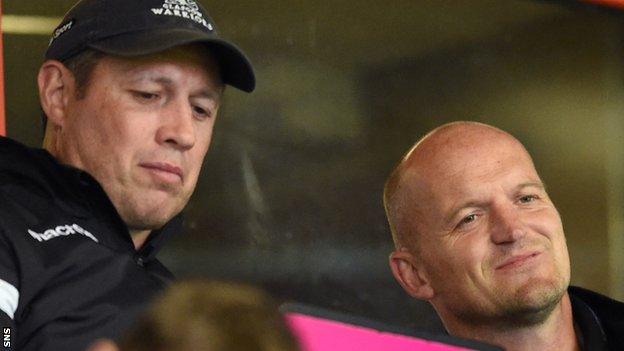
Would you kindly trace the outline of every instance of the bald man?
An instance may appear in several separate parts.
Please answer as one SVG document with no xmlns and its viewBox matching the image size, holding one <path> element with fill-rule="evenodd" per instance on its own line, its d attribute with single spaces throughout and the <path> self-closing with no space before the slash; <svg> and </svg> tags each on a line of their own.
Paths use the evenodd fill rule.
<svg viewBox="0 0 624 351">
<path fill-rule="evenodd" d="M 558 212 L 548 195 L 529 154 L 520 142 L 508 133 L 494 127 L 474 122 L 456 122 L 436 128 L 419 141 L 405 156 L 389 177 L 384 190 L 384 205 L 396 247 L 390 258 L 390 265 L 395 278 L 410 296 L 430 302 L 451 335 L 478 340 L 501 346 L 508 350 L 624 350 L 624 304 L 584 289 L 569 287 L 570 263 L 562 223 Z"/>
</svg>

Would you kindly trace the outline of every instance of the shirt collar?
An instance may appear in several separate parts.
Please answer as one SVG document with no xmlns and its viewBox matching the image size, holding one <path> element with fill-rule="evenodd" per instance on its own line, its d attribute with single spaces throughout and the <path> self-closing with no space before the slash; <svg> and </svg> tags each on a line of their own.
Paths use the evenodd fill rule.
<svg viewBox="0 0 624 351">
<path fill-rule="evenodd" d="M 144 245 L 138 251 L 138 255 L 146 262 L 154 259 L 156 255 L 162 247 L 164 243 L 168 241 L 171 236 L 181 232 L 183 223 L 183 214 L 179 214 L 168 222 L 165 226 L 160 229 L 152 231 Z"/>
</svg>

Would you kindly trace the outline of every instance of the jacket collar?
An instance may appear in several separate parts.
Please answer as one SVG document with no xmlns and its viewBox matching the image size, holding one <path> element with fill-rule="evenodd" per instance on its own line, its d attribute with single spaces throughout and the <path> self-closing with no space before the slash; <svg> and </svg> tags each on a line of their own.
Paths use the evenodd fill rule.
<svg viewBox="0 0 624 351">
<path fill-rule="evenodd" d="M 577 330 L 579 342 L 582 350 L 602 351 L 603 350 L 607 351 L 608 347 L 607 338 L 600 320 L 594 310 L 578 296 L 574 294 L 574 289 L 572 288 L 569 292 L 572 307 L 575 329 Z"/>
<path fill-rule="evenodd" d="M 179 214 L 168 222 L 165 226 L 160 229 L 152 231 L 146 242 L 138 252 L 138 254 L 145 262 L 152 261 L 165 243 L 174 235 L 178 234 L 182 231 L 183 219 L 183 214 Z"/>
<path fill-rule="evenodd" d="M 124 250 L 129 250 L 133 255 L 137 255 L 145 262 L 152 260 L 168 239 L 175 233 L 179 233 L 182 228 L 182 216 L 178 215 L 161 228 L 152 232 L 145 244 L 139 251 L 135 249 L 128 229 L 100 184 L 88 173 L 77 168 L 59 163 L 48 151 L 38 148 L 31 148 L 8 138 L 0 137 L 0 150 L 7 150 L 0 153 L 0 169 L 5 169 L 27 179 L 40 186 L 41 190 L 53 198 L 55 205 L 70 215 L 94 227 L 101 228 L 102 232 L 97 232 L 99 243 L 117 251 Z"/>
</svg>

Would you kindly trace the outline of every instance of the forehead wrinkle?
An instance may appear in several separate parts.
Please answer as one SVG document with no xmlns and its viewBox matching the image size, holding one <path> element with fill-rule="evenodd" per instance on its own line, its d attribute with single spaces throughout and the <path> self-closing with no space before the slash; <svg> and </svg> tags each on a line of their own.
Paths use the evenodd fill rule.
<svg viewBox="0 0 624 351">
<path fill-rule="evenodd" d="M 523 189 L 530 187 L 534 187 L 545 192 L 546 190 L 546 185 L 540 180 L 536 181 L 532 181 L 519 184 L 517 188 L 520 190 Z"/>
<path fill-rule="evenodd" d="M 141 62 L 137 62 L 124 60 L 115 60 L 113 64 L 121 74 L 120 77 L 129 83 L 134 84 L 138 83 L 149 82 L 170 86 L 175 85 L 175 79 L 171 78 L 172 74 L 174 75 L 177 73 L 168 72 L 167 68 L 164 68 L 163 65 L 167 65 L 167 63 L 160 64 L 156 63 L 152 63 L 142 64 Z"/>
<path fill-rule="evenodd" d="M 136 82 L 137 83 L 145 81 L 153 82 L 164 85 L 174 85 L 174 80 L 164 75 L 159 74 L 154 72 L 142 72 L 135 78 L 130 80 L 134 83 Z"/>
<path fill-rule="evenodd" d="M 170 74 L 166 74 L 162 72 L 149 70 L 149 68 L 143 69 L 140 67 L 131 67 L 121 72 L 126 72 L 128 76 L 132 75 L 134 70 L 138 71 L 135 77 L 131 77 L 129 81 L 132 84 L 140 83 L 146 81 L 156 83 L 164 86 L 168 88 L 175 87 L 177 82 L 174 79 L 170 78 Z M 196 98 L 205 98 L 216 102 L 220 102 L 222 89 L 220 87 L 213 89 L 207 87 L 198 90 L 198 91 L 191 94 L 191 97 Z"/>
</svg>

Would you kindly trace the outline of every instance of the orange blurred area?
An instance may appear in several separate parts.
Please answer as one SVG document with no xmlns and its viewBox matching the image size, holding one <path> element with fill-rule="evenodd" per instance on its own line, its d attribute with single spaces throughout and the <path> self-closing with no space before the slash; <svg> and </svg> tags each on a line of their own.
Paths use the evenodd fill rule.
<svg viewBox="0 0 624 351">
<path fill-rule="evenodd" d="M 616 7 L 622 9 L 624 9 L 624 0 L 585 0 L 586 2 L 601 5 Z"/>
<path fill-rule="evenodd" d="M 2 4 L 0 0 L 0 135 L 6 135 L 5 109 L 4 78 L 4 65 L 3 52 L 2 27 L 1 23 L 2 13 Z"/>
</svg>

